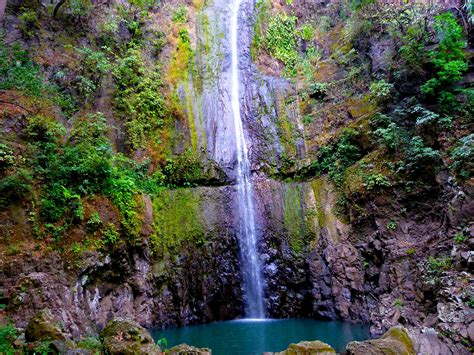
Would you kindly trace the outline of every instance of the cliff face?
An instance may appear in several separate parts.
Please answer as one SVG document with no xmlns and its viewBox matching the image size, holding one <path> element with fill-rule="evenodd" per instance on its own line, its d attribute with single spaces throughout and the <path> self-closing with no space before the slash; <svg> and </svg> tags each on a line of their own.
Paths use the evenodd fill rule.
<svg viewBox="0 0 474 355">
<path fill-rule="evenodd" d="M 62 4 L 8 1 L 0 60 L 1 141 L 0 146 L 0 222 L 1 254 L 0 283 L 6 308 L 0 312 L 23 328 L 37 311 L 48 307 L 73 338 L 95 333 L 113 316 L 130 316 L 146 327 L 162 327 L 237 318 L 244 313 L 238 243 L 235 137 L 229 97 L 230 57 L 228 26 L 230 6 L 223 0 L 206 2 L 116 2 L 104 4 L 86 1 Z M 472 52 L 469 42 L 469 13 L 446 6 L 402 5 L 365 1 L 269 2 L 244 0 L 239 20 L 240 36 L 241 110 L 253 173 L 257 231 L 265 284 L 265 303 L 270 317 L 321 317 L 371 323 L 373 334 L 380 334 L 397 323 L 413 329 L 434 328 L 453 353 L 467 353 L 474 340 L 472 303 L 474 287 L 471 271 L 473 262 L 472 113 Z"/>
</svg>

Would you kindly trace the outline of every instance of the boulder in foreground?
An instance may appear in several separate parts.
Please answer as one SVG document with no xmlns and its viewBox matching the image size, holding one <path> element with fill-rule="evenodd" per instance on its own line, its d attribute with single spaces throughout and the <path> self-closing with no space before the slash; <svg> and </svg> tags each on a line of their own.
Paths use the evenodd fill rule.
<svg viewBox="0 0 474 355">
<path fill-rule="evenodd" d="M 104 350 L 109 354 L 133 355 L 134 354 L 146 354 L 157 355 L 161 353 L 160 348 L 155 343 L 148 331 L 133 320 L 124 318 L 116 318 L 107 323 L 106 327 L 102 331 L 100 335 L 103 339 Z"/>
</svg>

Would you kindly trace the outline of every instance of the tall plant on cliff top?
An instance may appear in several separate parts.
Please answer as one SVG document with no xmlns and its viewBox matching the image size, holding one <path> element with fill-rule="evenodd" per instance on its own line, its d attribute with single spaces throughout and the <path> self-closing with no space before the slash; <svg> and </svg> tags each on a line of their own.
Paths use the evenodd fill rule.
<svg viewBox="0 0 474 355">
<path fill-rule="evenodd" d="M 432 64 L 436 71 L 435 77 L 427 81 L 421 88 L 422 93 L 429 95 L 438 95 L 438 98 L 444 100 L 454 100 L 454 96 L 451 92 L 453 85 L 462 78 L 468 67 L 466 56 L 464 49 L 466 45 L 463 34 L 463 30 L 451 13 L 445 13 L 435 17 L 435 28 L 439 41 L 438 47 L 428 53 Z"/>
</svg>

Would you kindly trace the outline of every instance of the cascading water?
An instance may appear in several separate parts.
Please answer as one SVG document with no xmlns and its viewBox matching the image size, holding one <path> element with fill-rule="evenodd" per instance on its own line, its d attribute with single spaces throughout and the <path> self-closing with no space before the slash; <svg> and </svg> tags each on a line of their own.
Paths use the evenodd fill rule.
<svg viewBox="0 0 474 355">
<path fill-rule="evenodd" d="M 255 214 L 253 202 L 253 190 L 247 145 L 244 134 L 240 111 L 240 95 L 238 27 L 239 12 L 241 4 L 241 0 L 234 0 L 230 29 L 231 53 L 231 99 L 233 118 L 235 127 L 237 164 L 237 182 L 239 209 L 239 229 L 240 233 L 239 238 L 242 262 L 242 269 L 244 289 L 244 296 L 246 300 L 246 318 L 265 318 L 265 310 L 263 300 L 263 285 L 258 254 L 255 221 Z"/>
</svg>

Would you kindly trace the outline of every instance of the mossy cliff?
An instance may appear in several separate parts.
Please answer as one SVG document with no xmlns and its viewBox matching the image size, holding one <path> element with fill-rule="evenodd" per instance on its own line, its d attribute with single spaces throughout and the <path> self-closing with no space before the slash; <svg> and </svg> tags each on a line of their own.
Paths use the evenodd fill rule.
<svg viewBox="0 0 474 355">
<path fill-rule="evenodd" d="M 0 315 L 23 329 L 38 310 L 47 308 L 63 326 L 62 333 L 75 339 L 98 332 L 112 317 L 130 316 L 143 326 L 161 327 L 236 318 L 243 314 L 238 238 L 235 135 L 229 101 L 230 53 L 228 26 L 231 11 L 227 1 L 131 1 L 102 4 L 86 1 L 47 2 L 7 1 L 0 41 Z M 376 336 L 401 323 L 422 340 L 413 346 L 416 353 L 438 346 L 453 353 L 470 353 L 473 345 L 472 311 L 474 292 L 472 288 L 473 140 L 472 5 L 461 3 L 455 5 L 426 2 L 391 4 L 381 1 L 243 1 L 239 22 L 240 73 L 242 81 L 241 114 L 249 151 L 254 190 L 258 247 L 266 283 L 265 300 L 269 317 L 317 317 L 367 322 Z"/>
</svg>

